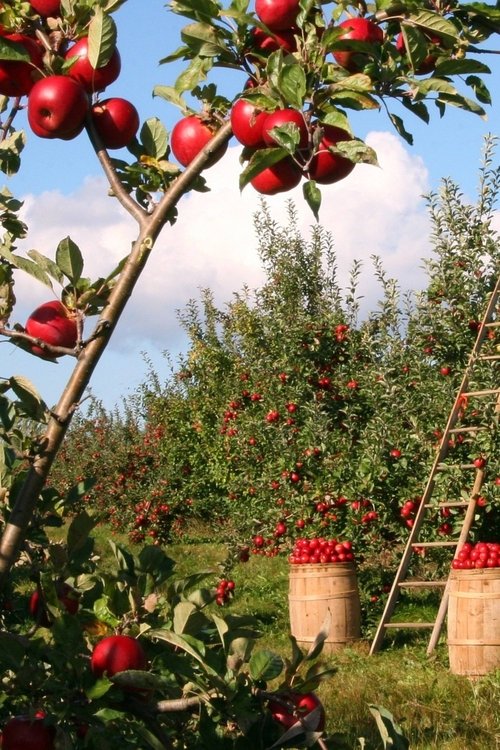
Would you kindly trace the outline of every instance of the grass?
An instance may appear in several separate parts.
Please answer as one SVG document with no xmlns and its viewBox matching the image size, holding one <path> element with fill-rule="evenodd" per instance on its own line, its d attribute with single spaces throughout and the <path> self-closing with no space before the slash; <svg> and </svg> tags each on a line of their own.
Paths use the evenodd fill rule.
<svg viewBox="0 0 500 750">
<path fill-rule="evenodd" d="M 327 712 L 327 732 L 335 738 L 335 750 L 351 750 L 358 747 L 358 737 L 366 738 L 367 748 L 382 748 L 381 740 L 368 707 L 371 703 L 382 706 L 391 712 L 410 741 L 411 750 L 500 750 L 500 670 L 475 681 L 450 673 L 444 635 L 434 654 L 426 656 L 428 633 L 398 631 L 392 640 L 387 639 L 384 649 L 374 656 L 368 655 L 370 641 L 368 637 L 334 654 L 322 657 L 323 661 L 337 668 L 336 674 L 320 686 L 319 693 Z M 252 556 L 248 563 L 237 566 L 232 573 L 236 586 L 236 597 L 227 612 L 252 614 L 261 625 L 262 638 L 258 646 L 273 649 L 285 657 L 290 654 L 288 609 L 288 564 L 286 559 Z M 179 577 L 211 568 L 217 575 L 218 567 L 226 556 L 223 544 L 205 543 L 172 544 L 166 551 L 177 562 L 176 569 Z M 99 526 L 95 533 L 97 547 L 106 562 L 109 530 Z M 112 534 L 113 540 L 127 544 L 126 538 Z M 424 602 L 415 602 L 412 607 L 428 607 Z M 432 617 L 432 613 L 426 612 L 423 619 Z"/>
</svg>

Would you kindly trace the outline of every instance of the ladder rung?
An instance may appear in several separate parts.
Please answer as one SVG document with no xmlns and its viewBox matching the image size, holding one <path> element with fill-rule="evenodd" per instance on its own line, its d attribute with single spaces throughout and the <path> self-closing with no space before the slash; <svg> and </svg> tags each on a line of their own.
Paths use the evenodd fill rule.
<svg viewBox="0 0 500 750">
<path fill-rule="evenodd" d="M 492 328 L 500 326 L 500 321 L 493 321 L 491 322 L 483 324 L 486 326 L 484 327 L 492 327 Z"/>
<path fill-rule="evenodd" d="M 436 466 L 436 470 L 440 471 L 444 471 L 449 470 L 454 468 L 458 468 L 462 470 L 468 469 L 472 469 L 477 468 L 474 463 L 466 464 L 451 464 L 441 463 Z"/>
<path fill-rule="evenodd" d="M 500 360 L 500 355 L 482 355 L 477 358 L 477 361 L 495 361 Z"/>
<path fill-rule="evenodd" d="M 497 389 L 487 389 L 475 391 L 465 392 L 461 395 L 465 397 L 479 397 L 498 394 L 500 393 L 500 389 L 496 388 Z"/>
<path fill-rule="evenodd" d="M 441 502 L 437 504 L 433 504 L 429 503 L 424 505 L 425 508 L 434 509 L 444 508 L 463 507 L 468 507 L 470 501 L 451 501 L 447 502 Z"/>
<path fill-rule="evenodd" d="M 423 588 L 442 587 L 446 587 L 446 581 L 440 580 L 434 580 L 436 581 L 429 580 L 425 581 L 405 581 L 398 583 L 399 587 L 403 588 Z"/>
<path fill-rule="evenodd" d="M 479 431 L 484 431 L 488 429 L 486 427 L 474 426 L 467 427 L 463 427 L 453 428 L 447 431 L 449 434 L 462 433 L 475 433 Z"/>
<path fill-rule="evenodd" d="M 458 542 L 456 541 L 444 541 L 440 542 L 416 542 L 412 544 L 412 547 L 417 548 L 430 548 L 437 547 L 435 548 L 444 547 L 456 547 Z"/>
<path fill-rule="evenodd" d="M 404 628 L 410 628 L 425 629 L 434 627 L 434 622 L 392 622 L 390 623 L 386 623 L 385 627 L 389 629 Z"/>
</svg>

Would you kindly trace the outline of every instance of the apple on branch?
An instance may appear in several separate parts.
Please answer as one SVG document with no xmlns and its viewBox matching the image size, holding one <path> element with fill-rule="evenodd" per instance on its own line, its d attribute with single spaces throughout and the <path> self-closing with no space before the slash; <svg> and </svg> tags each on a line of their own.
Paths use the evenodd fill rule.
<svg viewBox="0 0 500 750">
<path fill-rule="evenodd" d="M 32 312 L 25 325 L 25 330 L 28 335 L 41 341 L 50 346 L 63 347 L 74 350 L 78 339 L 78 329 L 75 317 L 67 307 L 58 300 L 52 300 L 41 305 Z M 52 359 L 53 355 L 42 347 L 33 344 L 30 348 L 31 352 L 43 358 Z"/>
</svg>

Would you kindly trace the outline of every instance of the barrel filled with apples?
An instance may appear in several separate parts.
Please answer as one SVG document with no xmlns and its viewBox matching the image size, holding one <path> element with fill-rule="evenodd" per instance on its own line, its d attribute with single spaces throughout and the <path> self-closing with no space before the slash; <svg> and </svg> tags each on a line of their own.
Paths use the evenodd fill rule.
<svg viewBox="0 0 500 750">
<path fill-rule="evenodd" d="M 290 555 L 289 592 L 289 610 L 291 634 L 296 638 L 298 645 L 306 649 L 310 648 L 322 630 L 327 632 L 322 651 L 327 654 L 340 650 L 360 638 L 361 632 L 361 615 L 360 598 L 353 552 L 351 542 L 347 541 L 316 539 L 298 539 Z"/>
<path fill-rule="evenodd" d="M 450 672 L 465 676 L 471 679 L 479 678 L 500 668 L 500 542 L 479 542 L 475 544 L 465 543 L 453 561 L 450 575 L 447 623 L 447 635 Z"/>
</svg>

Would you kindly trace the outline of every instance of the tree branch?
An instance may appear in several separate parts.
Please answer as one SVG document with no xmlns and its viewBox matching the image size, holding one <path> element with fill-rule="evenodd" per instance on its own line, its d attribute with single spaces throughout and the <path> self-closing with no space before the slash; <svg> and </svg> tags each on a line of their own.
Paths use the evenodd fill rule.
<svg viewBox="0 0 500 750">
<path fill-rule="evenodd" d="M 203 170 L 211 155 L 232 136 L 230 123 L 225 123 L 208 145 L 172 184 L 150 216 L 143 211 L 124 190 L 119 182 L 102 145 L 91 135 L 91 139 L 99 159 L 111 185 L 117 187 L 116 195 L 122 204 L 139 224 L 139 232 L 123 268 L 97 324 L 98 335 L 92 338 L 79 355 L 74 369 L 48 423 L 46 430 L 40 441 L 43 449 L 36 453 L 25 480 L 15 499 L 9 520 L 5 527 L 0 543 L 0 590 L 5 586 L 10 570 L 16 559 L 30 524 L 36 504 L 71 421 L 75 408 L 81 400 L 99 361 L 144 268 L 154 245 L 167 219 L 169 213 Z"/>
</svg>

